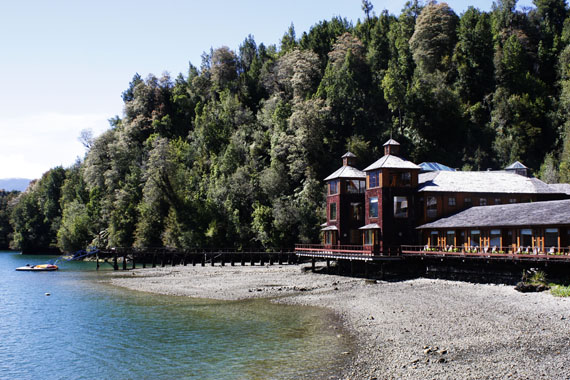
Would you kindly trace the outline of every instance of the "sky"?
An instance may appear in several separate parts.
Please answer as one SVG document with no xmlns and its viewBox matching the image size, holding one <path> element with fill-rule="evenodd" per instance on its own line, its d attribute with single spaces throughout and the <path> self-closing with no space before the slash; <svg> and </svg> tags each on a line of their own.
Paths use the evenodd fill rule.
<svg viewBox="0 0 570 380">
<path fill-rule="evenodd" d="M 258 44 L 277 44 L 290 25 L 294 25 L 297 38 L 319 21 L 341 16 L 354 23 L 363 18 L 360 0 L 294 0 L 280 1 L 228 0 L 206 1 L 182 0 L 94 0 L 1 0 L 0 5 L 0 178 L 38 178 L 51 168 L 58 166 L 69 167 L 87 153 L 78 138 L 82 130 L 90 129 L 96 136 L 109 128 L 108 119 L 123 114 L 122 94 L 136 72 L 145 78 L 150 74 L 160 75 L 167 71 L 174 77 L 181 73 L 186 74 L 190 63 L 199 67 L 202 53 L 224 45 L 235 51 L 250 33 Z M 492 0 L 449 0 L 448 4 L 459 15 L 472 5 L 483 11 L 491 10 Z M 406 0 L 385 1 L 371 0 L 376 14 L 385 9 L 398 16 Z M 531 0 L 518 1 L 518 8 L 532 6 Z"/>
</svg>

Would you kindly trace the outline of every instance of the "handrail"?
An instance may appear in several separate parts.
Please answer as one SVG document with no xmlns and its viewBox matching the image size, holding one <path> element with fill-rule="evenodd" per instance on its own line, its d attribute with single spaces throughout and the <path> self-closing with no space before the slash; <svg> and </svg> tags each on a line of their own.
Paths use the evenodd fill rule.
<svg viewBox="0 0 570 380">
<path fill-rule="evenodd" d="M 427 245 L 422 246 L 414 245 L 402 245 L 402 254 L 421 254 L 426 255 L 430 254 L 447 255 L 474 255 L 496 257 L 519 257 L 558 258 L 556 257 L 565 258 L 570 257 L 570 247 L 561 247 L 560 249 L 552 247 L 545 250 L 529 247 L 521 247 L 515 250 L 511 247 L 503 247 L 502 250 L 497 247 L 493 247 L 485 246 L 486 247 L 474 246 L 466 247 L 465 245 L 459 246 L 447 245 L 449 246 Z"/>
</svg>

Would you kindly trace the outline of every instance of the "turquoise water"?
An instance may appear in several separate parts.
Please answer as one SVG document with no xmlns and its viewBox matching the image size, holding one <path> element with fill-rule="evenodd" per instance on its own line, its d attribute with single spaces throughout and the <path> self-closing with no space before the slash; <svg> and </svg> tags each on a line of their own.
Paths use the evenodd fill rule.
<svg viewBox="0 0 570 380">
<path fill-rule="evenodd" d="M 0 253 L 0 379 L 276 379 L 323 379 L 335 375 L 335 369 L 342 365 L 338 352 L 346 350 L 347 340 L 338 337 L 334 321 L 320 309 L 277 305 L 265 301 L 225 302 L 153 295 L 116 288 L 102 281 L 109 276 L 109 271 L 95 272 L 93 263 L 64 262 L 58 272 L 15 272 L 15 267 L 43 263 L 54 257 L 26 256 L 8 252 Z"/>
</svg>

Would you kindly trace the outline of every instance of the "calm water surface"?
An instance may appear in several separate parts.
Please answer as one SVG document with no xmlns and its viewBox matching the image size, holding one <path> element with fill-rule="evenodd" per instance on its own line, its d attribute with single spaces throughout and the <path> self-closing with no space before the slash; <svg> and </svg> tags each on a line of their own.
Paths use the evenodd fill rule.
<svg viewBox="0 0 570 380">
<path fill-rule="evenodd" d="M 96 272 L 93 263 L 62 263 L 58 272 L 15 272 L 15 267 L 43 263 L 54 257 L 21 255 L 11 252 L 0 252 L 0 379 L 220 379 L 322 379 L 334 374 L 334 369 L 342 365 L 339 352 L 347 350 L 348 341 L 337 336 L 333 321 L 321 309 L 275 305 L 266 301 L 224 302 L 145 294 L 113 287 L 102 282 L 110 273 Z"/>
</svg>

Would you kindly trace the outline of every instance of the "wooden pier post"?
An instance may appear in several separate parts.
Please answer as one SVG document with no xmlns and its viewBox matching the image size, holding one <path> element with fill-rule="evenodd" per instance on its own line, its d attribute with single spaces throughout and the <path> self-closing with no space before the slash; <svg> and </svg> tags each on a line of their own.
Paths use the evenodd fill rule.
<svg viewBox="0 0 570 380">
<path fill-rule="evenodd" d="M 122 266 L 123 268 L 121 269 L 126 270 L 127 268 L 127 257 L 125 252 L 123 255 L 123 262 Z"/>
<path fill-rule="evenodd" d="M 250 262 L 251 266 L 254 266 L 255 265 L 254 256 L 253 252 L 251 252 L 250 255 Z"/>
<path fill-rule="evenodd" d="M 155 268 L 156 266 L 156 251 L 154 251 L 153 255 L 152 264 L 152 268 Z"/>
<path fill-rule="evenodd" d="M 225 266 L 225 257 L 224 253 L 222 253 L 220 254 L 221 258 L 221 266 Z"/>
<path fill-rule="evenodd" d="M 96 270 L 98 271 L 100 267 L 99 261 L 99 257 L 97 252 L 96 255 Z"/>
<path fill-rule="evenodd" d="M 115 250 L 113 262 L 113 266 L 114 270 L 118 270 L 119 269 L 118 264 L 118 258 L 117 254 L 118 255 L 116 251 Z"/>
<path fill-rule="evenodd" d="M 192 254 L 192 266 L 196 266 L 196 254 L 194 254 L 196 253 Z"/>
<path fill-rule="evenodd" d="M 206 258 L 206 254 L 204 252 L 202 255 L 201 262 L 201 266 L 204 267 L 205 265 Z"/>
<path fill-rule="evenodd" d="M 327 269 L 330 269 L 330 259 L 327 259 L 326 261 L 326 265 Z"/>
<path fill-rule="evenodd" d="M 269 265 L 272 266 L 273 264 L 273 254 L 271 253 L 269 253 Z"/>
<path fill-rule="evenodd" d="M 282 265 L 283 260 L 282 259 L 283 250 L 280 250 L 278 254 L 278 264 L 281 265 Z"/>
<path fill-rule="evenodd" d="M 241 266 L 245 266 L 245 254 L 243 251 L 241 254 Z"/>
<path fill-rule="evenodd" d="M 316 261 L 314 257 L 312 257 L 311 260 L 311 269 L 314 273 L 315 272 L 316 266 Z"/>
<path fill-rule="evenodd" d="M 262 252 L 260 255 L 260 265 L 263 266 L 264 264 L 264 255 Z"/>
<path fill-rule="evenodd" d="M 351 276 L 353 276 L 355 271 L 354 270 L 354 260 L 350 260 L 350 270 Z"/>
<path fill-rule="evenodd" d="M 230 260 L 231 266 L 235 266 L 235 253 L 231 252 L 233 253 L 230 253 Z"/>
<path fill-rule="evenodd" d="M 135 257 L 135 253 L 133 250 L 132 257 L 132 269 L 136 269 Z"/>
</svg>

